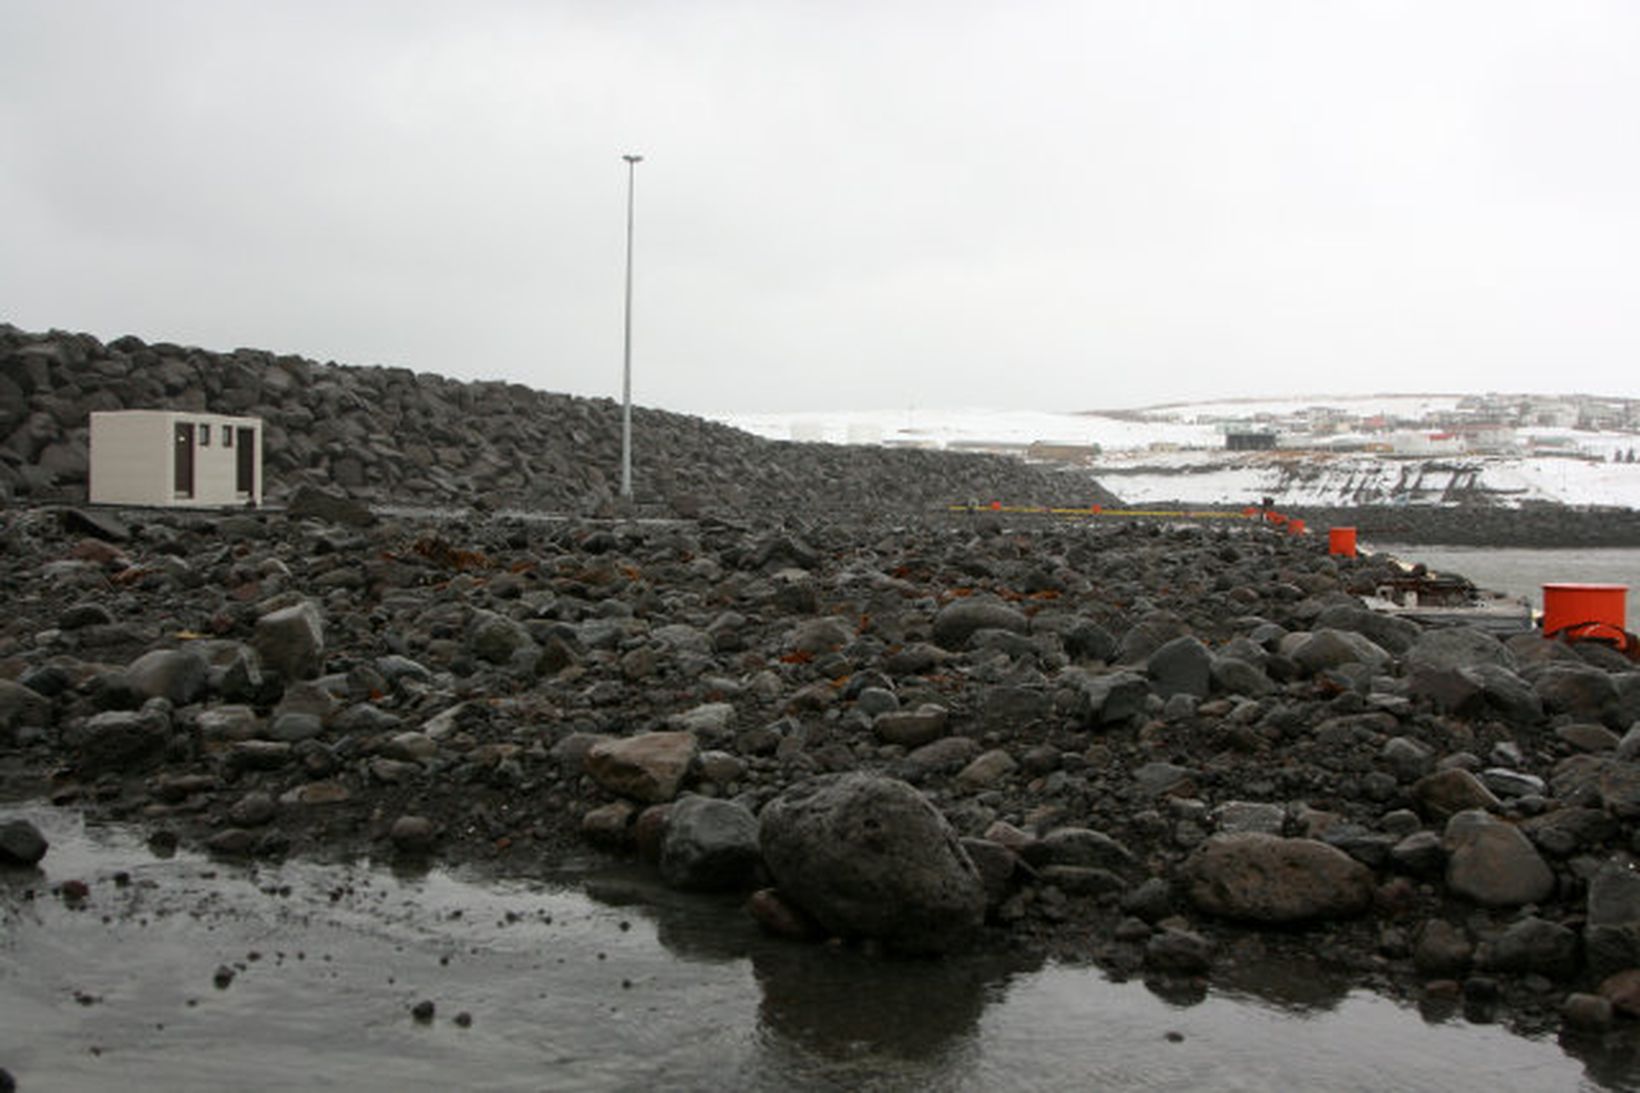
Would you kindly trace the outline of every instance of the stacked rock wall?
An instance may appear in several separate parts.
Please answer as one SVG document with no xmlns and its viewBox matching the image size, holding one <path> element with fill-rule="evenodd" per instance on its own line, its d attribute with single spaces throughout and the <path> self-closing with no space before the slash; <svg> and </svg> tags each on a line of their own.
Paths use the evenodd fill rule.
<svg viewBox="0 0 1640 1093">
<path fill-rule="evenodd" d="M 126 336 L 105 343 L 88 334 L 31 334 L 0 324 L 0 495 L 41 500 L 84 500 L 87 471 L 88 414 L 96 410 L 173 409 L 261 417 L 265 422 L 266 497 L 277 503 L 308 484 L 377 504 L 496 507 L 551 511 L 594 511 L 610 501 L 619 484 L 620 408 L 615 401 L 553 394 L 506 382 L 465 382 L 401 368 L 344 366 L 247 348 L 220 353 Z M 1112 502 L 1116 499 L 1085 478 L 1069 478 L 1011 460 L 984 455 L 772 442 L 692 416 L 635 407 L 635 489 L 638 505 L 665 511 L 822 511 L 885 515 L 974 499 L 1051 504 Z"/>
</svg>

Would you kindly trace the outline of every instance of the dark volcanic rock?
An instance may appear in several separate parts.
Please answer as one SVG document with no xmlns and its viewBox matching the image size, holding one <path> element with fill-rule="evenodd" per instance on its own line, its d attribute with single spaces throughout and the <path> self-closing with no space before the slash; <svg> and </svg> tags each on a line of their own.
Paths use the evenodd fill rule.
<svg viewBox="0 0 1640 1093">
<path fill-rule="evenodd" d="M 660 844 L 659 865 L 663 877 L 674 887 L 691 890 L 722 890 L 748 887 L 754 879 L 759 861 L 759 822 L 744 806 L 730 802 L 686 794 L 667 809 L 665 833 Z"/>
<path fill-rule="evenodd" d="M 49 847 L 49 843 L 34 825 L 25 820 L 14 820 L 0 824 L 0 864 L 18 866 L 33 866 L 43 859 Z"/>
<path fill-rule="evenodd" d="M 986 903 L 984 883 L 948 823 L 919 792 L 903 782 L 857 773 L 823 776 L 797 785 L 769 804 L 762 815 L 760 840 L 763 856 L 780 892 L 829 930 L 842 935 L 875 938 L 896 951 L 938 954 L 966 942 L 980 926 Z"/>
<path fill-rule="evenodd" d="M 1266 923 L 1283 924 L 1353 916 L 1366 911 L 1372 900 L 1372 872 L 1339 850 L 1316 841 L 1251 833 L 1215 836 L 1202 845 L 1181 868 L 1185 890 L 1197 908 L 1211 914 Z"/>
</svg>

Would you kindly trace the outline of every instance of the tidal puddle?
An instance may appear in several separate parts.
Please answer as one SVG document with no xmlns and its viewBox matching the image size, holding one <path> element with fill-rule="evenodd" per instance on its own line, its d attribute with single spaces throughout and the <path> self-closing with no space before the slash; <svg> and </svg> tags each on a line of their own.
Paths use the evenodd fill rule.
<svg viewBox="0 0 1640 1093">
<path fill-rule="evenodd" d="M 1586 1044 L 1523 1038 L 1498 1027 L 1422 1017 L 1417 1009 L 1290 970 L 1215 986 L 1204 998 L 1169 999 L 1091 969 L 992 957 L 902 963 L 762 938 L 733 901 L 672 894 L 637 872 L 567 871 L 549 878 L 502 880 L 459 871 L 409 873 L 373 866 L 297 862 L 242 868 L 183 853 L 157 859 L 131 829 L 83 826 L 76 812 L 17 806 L 0 814 L 30 818 L 53 843 L 41 870 L 0 870 L 0 1059 L 24 1093 L 128 1089 L 549 1090 L 1438 1090 L 1444 1093 L 1640 1088 L 1633 1032 Z M 59 889 L 71 879 L 86 882 L 90 894 L 73 903 Z M 411 1013 L 424 1000 L 434 1003 L 430 1020 Z"/>
</svg>

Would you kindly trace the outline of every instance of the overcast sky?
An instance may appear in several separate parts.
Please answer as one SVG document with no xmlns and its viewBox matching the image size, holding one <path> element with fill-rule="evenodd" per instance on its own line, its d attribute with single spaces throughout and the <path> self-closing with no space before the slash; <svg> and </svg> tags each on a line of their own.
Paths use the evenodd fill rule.
<svg viewBox="0 0 1640 1093">
<path fill-rule="evenodd" d="M 628 152 L 645 156 L 636 173 L 634 401 L 684 411 L 985 406 L 1084 410 L 1221 396 L 1398 391 L 1573 391 L 1640 396 L 1640 3 L 1567 0 L 1239 0 L 1084 2 L 609 0 L 433 3 L 272 0 L 0 0 L 0 321 L 224 348 L 244 346 L 619 397 Z"/>
</svg>

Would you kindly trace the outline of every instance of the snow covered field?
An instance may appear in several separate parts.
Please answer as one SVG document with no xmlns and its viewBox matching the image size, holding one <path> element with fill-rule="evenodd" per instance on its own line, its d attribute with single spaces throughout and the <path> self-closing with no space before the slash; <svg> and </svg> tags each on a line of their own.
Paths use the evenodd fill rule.
<svg viewBox="0 0 1640 1093">
<path fill-rule="evenodd" d="M 1314 450 L 1248 453 L 1225 452 L 1222 427 L 1199 419 L 1249 418 L 1259 414 L 1284 416 L 1322 405 L 1358 415 L 1384 414 L 1405 419 L 1453 410 L 1459 397 L 1388 395 L 1188 404 L 1152 408 L 1117 415 L 974 409 L 717 415 L 714 419 L 769 439 L 940 447 L 1024 447 L 1034 442 L 1099 447 L 1101 454 L 1091 472 L 1107 488 L 1130 503 L 1246 504 L 1267 495 L 1286 505 L 1446 503 L 1483 493 L 1504 504 L 1532 501 L 1640 508 L 1640 463 L 1614 462 L 1612 457 L 1640 450 L 1640 434 L 1523 426 L 1516 434 L 1522 445 L 1557 444 L 1556 454 L 1493 456 L 1462 454 L 1418 459 Z"/>
</svg>

